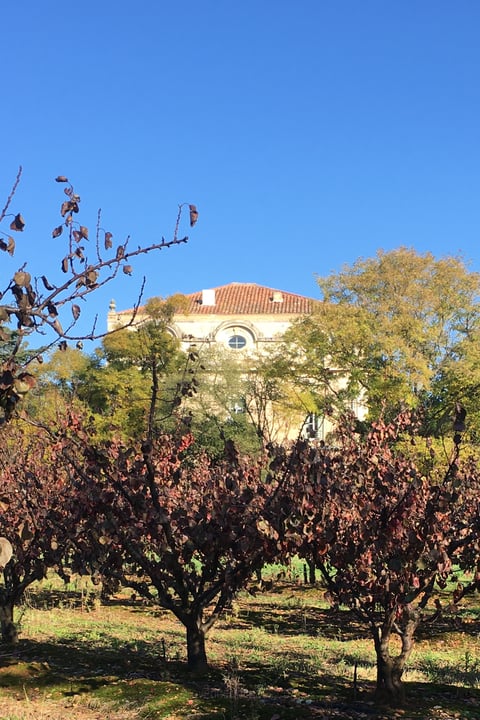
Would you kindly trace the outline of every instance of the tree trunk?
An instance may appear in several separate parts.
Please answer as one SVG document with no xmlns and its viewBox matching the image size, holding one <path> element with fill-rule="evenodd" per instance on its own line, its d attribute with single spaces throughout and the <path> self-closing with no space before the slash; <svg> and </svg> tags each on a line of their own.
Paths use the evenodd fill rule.
<svg viewBox="0 0 480 720">
<path fill-rule="evenodd" d="M 393 705 L 402 705 L 405 700 L 405 690 L 402 678 L 405 663 L 399 658 L 392 658 L 388 655 L 386 658 L 383 653 L 377 654 L 377 678 L 375 695 L 379 699 L 386 700 Z"/>
<path fill-rule="evenodd" d="M 400 633 L 401 643 L 401 652 L 395 657 L 390 656 L 390 643 L 395 616 L 393 612 L 382 627 L 378 628 L 374 637 L 377 662 L 377 672 L 376 697 L 389 702 L 394 705 L 402 705 L 405 700 L 405 689 L 402 678 L 406 663 L 413 649 L 414 635 L 419 619 L 418 611 L 404 609 L 407 618 Z"/>
<path fill-rule="evenodd" d="M 187 647 L 188 669 L 192 672 L 201 674 L 207 672 L 208 666 L 205 645 L 205 635 L 204 631 L 201 627 L 201 622 L 194 620 L 186 624 L 187 640 Z"/>
<path fill-rule="evenodd" d="M 13 603 L 7 602 L 0 605 L 0 619 L 1 639 L 2 643 L 9 644 L 16 644 L 18 641 L 18 634 L 16 626 L 14 622 L 14 607 Z"/>
<path fill-rule="evenodd" d="M 307 560 L 303 566 L 304 584 L 315 585 L 316 581 L 316 563 L 312 560 Z"/>
</svg>

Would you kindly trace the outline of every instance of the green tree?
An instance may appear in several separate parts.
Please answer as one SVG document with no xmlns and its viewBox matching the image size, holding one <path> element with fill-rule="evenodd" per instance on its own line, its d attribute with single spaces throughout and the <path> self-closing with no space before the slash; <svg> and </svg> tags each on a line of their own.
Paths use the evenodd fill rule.
<svg viewBox="0 0 480 720">
<path fill-rule="evenodd" d="M 136 436 L 145 431 L 148 424 L 163 428 L 177 424 L 182 398 L 190 392 L 194 378 L 191 369 L 191 358 L 181 351 L 179 342 L 168 329 L 174 314 L 184 303 L 182 296 L 173 296 L 167 299 L 155 298 L 148 301 L 143 309 L 141 322 L 130 329 L 123 329 L 108 335 L 104 338 L 101 349 L 93 355 L 72 380 L 76 387 L 78 396 L 94 414 L 95 422 L 99 436 L 104 437 L 116 432 L 126 437 Z M 155 393 L 155 403 L 150 400 Z"/>
<path fill-rule="evenodd" d="M 338 272 L 318 280 L 324 298 L 312 315 L 298 322 L 287 334 L 283 350 L 283 371 L 294 377 L 296 385 L 313 398 L 319 410 L 328 411 L 348 407 L 360 396 L 366 399 L 371 417 L 379 417 L 385 402 L 393 413 L 400 405 L 415 407 L 430 397 L 438 379 L 458 358 L 459 352 L 479 328 L 479 273 L 471 272 L 460 257 L 435 258 L 432 253 L 419 254 L 415 250 L 402 247 L 389 252 L 379 251 L 374 258 L 360 259 Z"/>
<path fill-rule="evenodd" d="M 426 431 L 443 438 L 446 430 L 450 426 L 452 417 L 452 410 L 458 402 L 465 408 L 468 421 L 465 425 L 464 442 L 473 445 L 478 445 L 480 437 L 480 329 L 475 326 L 442 364 L 432 382 L 431 391 L 426 399 Z"/>
<path fill-rule="evenodd" d="M 223 455 L 225 440 L 233 440 L 241 451 L 248 454 L 255 454 L 259 447 L 259 440 L 255 429 L 249 421 L 246 411 L 246 379 L 251 361 L 250 357 L 242 357 L 240 361 L 225 349 L 216 347 L 200 350 L 199 361 L 196 369 L 197 391 L 188 404 L 192 419 L 191 428 L 199 446 L 204 448 L 211 457 Z"/>
<path fill-rule="evenodd" d="M 191 364 L 187 376 L 191 374 L 191 382 L 181 407 L 181 414 L 195 436 L 197 447 L 202 447 L 212 457 L 222 455 L 225 441 L 232 440 L 241 453 L 254 456 L 268 445 L 282 443 L 298 435 L 307 414 L 312 411 L 301 398 L 291 382 L 279 377 L 275 357 L 265 351 L 245 354 L 234 354 L 227 348 L 215 346 L 209 347 L 206 343 L 199 349 L 193 344 L 188 354 Z"/>
<path fill-rule="evenodd" d="M 54 426 L 58 423 L 59 419 L 64 417 L 70 408 L 75 407 L 79 408 L 84 407 L 78 396 L 78 386 L 82 375 L 89 362 L 89 357 L 78 348 L 63 345 L 61 350 L 57 346 L 50 353 L 46 354 L 44 361 L 32 370 L 36 383 L 29 393 L 25 396 L 22 407 L 30 419 L 43 425 Z"/>
</svg>

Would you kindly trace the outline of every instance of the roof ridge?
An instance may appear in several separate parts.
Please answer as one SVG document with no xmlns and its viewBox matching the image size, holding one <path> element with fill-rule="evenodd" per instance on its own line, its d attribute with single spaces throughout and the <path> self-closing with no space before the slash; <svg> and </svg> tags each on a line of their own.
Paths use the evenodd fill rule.
<svg viewBox="0 0 480 720">
<path fill-rule="evenodd" d="M 233 282 L 224 284 L 219 286 L 208 286 L 190 293 L 178 293 L 183 294 L 187 297 L 199 294 L 201 294 L 203 290 L 221 290 L 235 286 L 251 286 L 263 290 L 267 290 L 273 292 L 280 292 L 283 294 L 305 298 L 310 300 L 314 300 L 316 299 L 309 296 L 291 291 L 283 290 L 269 286 L 253 282 L 243 282 L 233 281 Z"/>
<path fill-rule="evenodd" d="M 295 315 L 308 314 L 317 301 L 313 298 L 288 291 L 280 290 L 255 283 L 244 283 L 234 282 L 212 288 L 206 288 L 190 293 L 178 293 L 189 299 L 189 306 L 188 314 L 203 315 L 213 314 L 222 315 L 251 315 L 255 314 L 280 315 Z M 208 300 L 204 292 L 208 290 Z M 141 306 L 138 312 L 143 312 Z"/>
</svg>

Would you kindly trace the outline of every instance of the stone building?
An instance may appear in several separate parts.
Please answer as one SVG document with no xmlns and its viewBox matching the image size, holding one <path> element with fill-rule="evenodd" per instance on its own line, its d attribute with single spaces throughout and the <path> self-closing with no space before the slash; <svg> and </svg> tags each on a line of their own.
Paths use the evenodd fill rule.
<svg viewBox="0 0 480 720">
<path fill-rule="evenodd" d="M 200 352 L 203 346 L 223 348 L 241 361 L 249 355 L 260 353 L 273 343 L 278 342 L 294 321 L 311 313 L 319 301 L 304 296 L 251 283 L 235 282 L 185 295 L 187 309 L 175 315 L 168 329 L 179 341 L 185 351 L 194 344 Z M 291 439 L 297 436 L 302 425 L 304 434 L 312 438 L 323 439 L 332 426 L 325 419 L 313 414 L 301 417 L 278 418 L 285 439 Z M 125 325 L 132 317 L 132 309 L 118 311 L 113 300 L 109 309 L 107 325 L 109 331 Z M 140 325 L 146 318 L 140 307 L 132 327 Z M 358 402 L 354 409 L 360 417 L 365 414 L 365 407 Z"/>
<path fill-rule="evenodd" d="M 294 320 L 311 312 L 316 301 L 307 297 L 258 285 L 253 283 L 232 283 L 215 288 L 207 289 L 186 295 L 188 306 L 184 313 L 176 315 L 168 330 L 180 340 L 184 348 L 194 343 L 200 346 L 205 343 L 213 343 L 220 344 L 234 352 L 249 352 L 261 350 L 264 346 L 279 339 L 290 326 Z M 124 324 L 132 316 L 132 309 L 117 312 L 115 304 L 112 300 L 108 314 L 107 325 L 109 331 Z M 140 308 L 134 324 L 140 324 L 145 320 Z"/>
</svg>

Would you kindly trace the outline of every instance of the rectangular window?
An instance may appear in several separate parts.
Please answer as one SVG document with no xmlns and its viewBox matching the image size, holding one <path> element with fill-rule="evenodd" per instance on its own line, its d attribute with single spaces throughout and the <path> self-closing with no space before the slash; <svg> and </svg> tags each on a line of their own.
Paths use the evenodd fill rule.
<svg viewBox="0 0 480 720">
<path fill-rule="evenodd" d="M 303 433 L 302 433 L 305 438 L 314 439 L 324 440 L 324 418 L 315 413 L 308 414 L 303 427 Z"/>
</svg>

